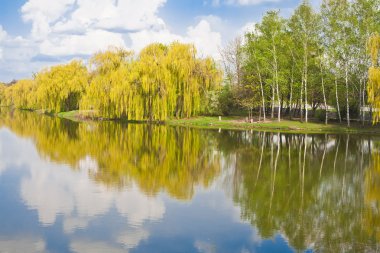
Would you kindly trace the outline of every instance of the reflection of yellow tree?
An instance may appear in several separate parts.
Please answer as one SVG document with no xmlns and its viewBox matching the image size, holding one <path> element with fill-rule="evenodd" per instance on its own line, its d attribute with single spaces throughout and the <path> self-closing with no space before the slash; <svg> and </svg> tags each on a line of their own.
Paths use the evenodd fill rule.
<svg viewBox="0 0 380 253">
<path fill-rule="evenodd" d="M 211 140 L 206 132 L 182 128 L 175 128 L 158 125 L 149 125 L 133 124 L 127 125 L 111 122 L 89 123 L 76 123 L 55 118 L 29 113 L 14 111 L 13 114 L 3 113 L 0 124 L 8 127 L 21 136 L 33 138 L 37 148 L 42 156 L 56 162 L 68 164 L 73 168 L 77 168 L 81 160 L 88 157 L 96 161 L 98 169 L 90 171 L 90 176 L 99 182 L 112 186 L 122 187 L 132 183 L 137 183 L 142 190 L 148 194 L 156 194 L 162 190 L 166 191 L 172 196 L 182 199 L 187 199 L 192 197 L 195 185 L 208 186 L 219 171 L 219 160 L 206 143 Z"/>
<path fill-rule="evenodd" d="M 370 168 L 366 171 L 365 178 L 365 198 L 366 210 L 364 220 L 365 218 L 365 225 L 370 235 L 375 236 L 377 240 L 380 240 L 380 153 L 375 152 L 372 156 L 372 163 Z"/>
</svg>

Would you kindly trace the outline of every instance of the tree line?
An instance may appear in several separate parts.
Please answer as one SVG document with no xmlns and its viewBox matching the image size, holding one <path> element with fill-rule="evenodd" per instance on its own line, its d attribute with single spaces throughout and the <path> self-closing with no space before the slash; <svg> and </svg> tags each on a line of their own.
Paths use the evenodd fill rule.
<svg viewBox="0 0 380 253">
<path fill-rule="evenodd" d="M 157 44 L 152 44 L 143 49 L 137 57 L 130 51 L 120 48 L 111 48 L 106 51 L 96 53 L 89 61 L 88 65 L 76 60 L 69 63 L 45 69 L 34 75 L 33 79 L 27 80 L 21 80 L 10 86 L 0 85 L 0 102 L 2 106 L 12 106 L 20 109 L 43 110 L 49 113 L 55 113 L 76 110 L 88 111 L 94 116 L 112 119 L 117 118 L 126 118 L 130 120 L 139 120 L 160 121 L 172 117 L 190 117 L 207 111 L 207 103 L 200 103 L 208 98 L 209 93 L 219 88 L 222 77 L 222 73 L 213 59 L 209 58 L 199 58 L 193 45 L 175 42 L 169 45 Z"/>
<path fill-rule="evenodd" d="M 226 74 L 226 85 L 223 89 L 224 94 L 221 98 L 221 107 L 227 114 L 232 105 L 245 109 L 251 112 L 256 109 L 264 120 L 269 117 L 276 118 L 280 121 L 285 115 L 291 118 L 295 116 L 306 122 L 310 119 L 309 112 L 328 123 L 329 116 L 336 112 L 334 118 L 339 121 L 346 120 L 349 127 L 352 118 L 364 121 L 365 117 L 364 107 L 372 109 L 371 105 L 375 105 L 371 99 L 370 83 L 368 70 L 372 64 L 378 66 L 378 51 L 372 50 L 372 55 L 377 55 L 371 64 L 369 39 L 377 34 L 380 28 L 380 0 L 323 0 L 319 10 L 315 11 L 308 1 L 303 1 L 289 18 L 280 17 L 279 11 L 270 11 L 265 14 L 260 22 L 255 25 L 252 30 L 229 44 L 222 52 Z"/>
<path fill-rule="evenodd" d="M 168 118 L 180 118 L 208 114 L 216 115 L 243 114 L 247 112 L 251 119 L 254 113 L 265 121 L 269 117 L 273 119 L 296 118 L 308 122 L 311 116 L 327 123 L 331 120 L 346 121 L 349 127 L 352 120 L 364 122 L 371 119 L 375 122 L 380 119 L 380 92 L 379 50 L 380 46 L 380 0 L 324 0 L 317 12 L 307 0 L 304 0 L 295 10 L 289 18 L 283 18 L 277 10 L 268 11 L 256 25 L 242 37 L 233 41 L 221 50 L 222 66 L 211 58 L 199 58 L 193 45 L 176 42 L 170 45 L 152 44 L 146 47 L 136 56 L 133 52 L 119 48 L 114 48 L 95 54 L 86 65 L 81 61 L 74 61 L 42 70 L 29 80 L 21 80 L 10 86 L 0 85 L 0 105 L 24 109 L 41 110 L 52 113 L 75 110 L 79 109 L 96 117 L 109 118 L 125 118 L 132 120 L 162 121 Z"/>
</svg>

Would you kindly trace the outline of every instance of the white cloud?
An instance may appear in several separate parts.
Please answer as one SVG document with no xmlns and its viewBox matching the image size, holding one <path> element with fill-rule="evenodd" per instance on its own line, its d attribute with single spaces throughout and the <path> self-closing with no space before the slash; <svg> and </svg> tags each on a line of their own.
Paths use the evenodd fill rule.
<svg viewBox="0 0 380 253">
<path fill-rule="evenodd" d="M 128 191 L 124 191 L 117 194 L 115 198 L 115 204 L 117 209 L 120 214 L 128 218 L 128 223 L 134 227 L 141 226 L 143 222 L 148 220 L 153 221 L 161 220 L 165 212 L 165 208 L 164 204 L 161 200 L 147 196 L 141 193 L 137 187 L 131 187 Z"/>
<path fill-rule="evenodd" d="M 76 240 L 70 243 L 70 250 L 76 253 L 86 253 L 90 252 L 95 253 L 105 253 L 103 252 L 112 253 L 126 253 L 126 252 L 123 248 L 111 245 L 107 243 L 103 242 L 99 242 L 82 240 Z"/>
<path fill-rule="evenodd" d="M 130 230 L 126 231 L 119 236 L 117 240 L 117 242 L 123 245 L 124 245 L 124 247 L 128 249 L 132 249 L 138 246 L 142 240 L 146 240 L 149 236 L 149 232 L 143 229 L 133 229 L 135 230 Z"/>
<path fill-rule="evenodd" d="M 52 56 L 83 55 L 89 55 L 101 50 L 105 50 L 110 46 L 126 47 L 125 43 L 122 37 L 122 34 L 110 32 L 102 30 L 88 30 L 85 34 L 81 35 L 58 35 L 47 39 L 42 42 L 40 46 L 40 53 L 44 55 Z"/>
<path fill-rule="evenodd" d="M 194 43 L 200 54 L 207 56 L 212 56 L 218 59 L 219 55 L 219 50 L 222 45 L 222 41 L 221 34 L 217 32 L 212 31 L 211 27 L 209 22 L 205 20 L 201 20 L 195 27 L 189 27 L 187 32 L 188 36 L 190 42 Z"/>
<path fill-rule="evenodd" d="M 257 5 L 268 2 L 279 2 L 282 0 L 228 0 L 224 1 L 228 4 L 235 5 L 241 5 L 245 6 L 250 5 Z"/>
<path fill-rule="evenodd" d="M 21 196 L 27 206 L 31 209 L 37 210 L 40 223 L 45 226 L 54 224 L 58 215 L 64 215 L 66 231 L 71 232 L 78 228 L 83 228 L 87 225 L 89 220 L 108 212 L 112 206 L 115 206 L 121 215 L 127 218 L 129 224 L 137 226 L 148 220 L 160 220 L 165 212 L 165 207 L 162 201 L 156 198 L 147 196 L 143 194 L 135 187 L 121 191 L 114 189 L 110 189 L 103 185 L 97 183 L 88 178 L 89 171 L 85 170 L 75 173 L 65 166 L 55 165 L 49 163 L 41 162 L 38 167 L 32 166 L 29 171 L 30 176 L 23 179 L 21 183 Z"/>
<path fill-rule="evenodd" d="M 52 56 L 85 55 L 91 55 L 97 51 L 106 49 L 110 46 L 119 46 L 126 47 L 123 36 L 132 31 L 139 31 L 148 30 L 154 28 L 161 28 L 165 26 L 164 21 L 157 16 L 158 9 L 165 4 L 166 0 L 121 0 L 117 1 L 113 0 L 64 0 L 60 1 L 40 0 L 28 0 L 21 9 L 22 16 L 24 21 L 32 23 L 31 37 L 33 41 L 38 41 L 39 47 L 38 52 L 43 55 Z"/>
<path fill-rule="evenodd" d="M 0 239 L 0 252 L 8 253 L 6 252 L 15 253 L 22 253 L 26 252 L 35 253 L 42 253 L 47 252 L 46 248 L 46 244 L 43 239 L 33 238 L 29 238 L 24 236 L 23 238 L 11 239 Z"/>
<path fill-rule="evenodd" d="M 7 37 L 7 33 L 6 32 L 0 24 L 0 60 L 2 59 L 3 55 L 2 43 L 5 39 Z"/>
<path fill-rule="evenodd" d="M 211 5 L 216 7 L 222 5 L 220 4 L 235 5 L 246 6 L 253 5 L 257 5 L 270 2 L 281 2 L 281 0 L 212 0 L 211 3 Z"/>
<path fill-rule="evenodd" d="M 22 17 L 24 21 L 32 21 L 32 36 L 36 38 L 42 38 L 48 35 L 51 30 L 50 24 L 56 21 L 62 17 L 69 9 L 75 2 L 75 0 L 62 0 L 58 1 L 44 0 L 28 0 L 21 8 Z"/>
<path fill-rule="evenodd" d="M 0 42 L 6 38 L 7 34 L 7 33 L 0 24 Z"/>
<path fill-rule="evenodd" d="M 247 23 L 242 27 L 239 29 L 239 35 L 245 35 L 246 33 L 255 31 L 255 28 L 256 22 L 249 22 Z"/>
<path fill-rule="evenodd" d="M 216 249 L 216 245 L 210 242 L 208 242 L 204 241 L 196 240 L 194 244 L 194 247 L 199 251 L 197 252 L 204 253 L 213 253 L 217 252 Z"/>
<path fill-rule="evenodd" d="M 155 42 L 167 44 L 173 41 L 181 41 L 185 40 L 181 36 L 173 34 L 167 29 L 165 28 L 166 29 L 156 30 L 145 30 L 134 33 L 132 33 L 129 35 L 132 42 L 131 47 L 134 50 L 138 52 L 139 51 L 149 44 Z"/>
<path fill-rule="evenodd" d="M 167 0 L 65 0 L 58 1 L 41 0 L 29 0 L 21 7 L 21 14 L 24 21 L 33 25 L 28 37 L 8 37 L 5 44 L 4 40 L 5 32 L 0 26 L 0 61 L 0 74 L 7 77 L 7 82 L 14 78 L 31 76 L 32 72 L 38 72 L 41 68 L 71 60 L 72 58 L 87 57 L 100 50 L 104 50 L 112 46 L 122 47 L 134 50 L 138 53 L 142 48 L 151 43 L 158 42 L 167 44 L 177 41 L 188 43 L 194 43 L 198 49 L 200 55 L 207 56 L 218 56 L 218 49 L 222 44 L 220 32 L 214 28 L 222 30 L 221 20 L 217 17 L 213 18 L 211 16 L 197 19 L 197 24 L 187 27 L 185 34 L 177 34 L 170 31 L 166 23 L 159 15 L 160 8 L 165 5 Z"/>
<path fill-rule="evenodd" d="M 222 44 L 221 33 L 213 31 L 208 20 L 202 19 L 197 25 L 188 27 L 186 35 L 182 36 L 171 33 L 168 29 L 154 30 L 145 30 L 140 32 L 129 34 L 132 42 L 132 48 L 136 51 L 140 50 L 147 45 L 154 42 L 166 43 L 170 43 L 174 41 L 179 41 L 185 43 L 191 43 L 195 45 L 197 49 L 200 56 L 208 56 L 219 57 L 219 49 Z"/>
<path fill-rule="evenodd" d="M 167 0 L 116 0 L 66 0 L 57 2 L 45 0 L 29 0 L 22 8 L 23 20 L 32 22 L 32 37 L 40 39 L 39 54 L 50 56 L 88 55 L 111 46 L 127 46 L 123 38 L 124 35 L 129 35 L 132 43 L 131 48 L 138 51 L 148 44 L 153 42 L 170 43 L 174 41 L 180 41 L 195 44 L 202 55 L 216 55 L 221 44 L 221 34 L 212 30 L 210 23 L 216 20 L 202 19 L 197 25 L 188 27 L 186 35 L 173 34 L 167 27 L 164 21 L 157 14 L 160 7 L 165 4 Z"/>
</svg>

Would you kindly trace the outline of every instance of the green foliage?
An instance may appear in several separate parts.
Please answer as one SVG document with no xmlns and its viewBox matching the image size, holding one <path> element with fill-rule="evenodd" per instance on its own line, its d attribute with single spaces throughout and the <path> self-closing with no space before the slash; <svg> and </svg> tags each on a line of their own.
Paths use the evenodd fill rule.
<svg viewBox="0 0 380 253">
<path fill-rule="evenodd" d="M 241 82 L 230 82 L 233 93 L 234 103 L 245 109 L 252 108 L 262 108 L 274 118 L 275 114 L 287 114 L 293 117 L 303 117 L 307 111 L 335 107 L 339 113 L 337 117 L 349 119 L 350 115 L 364 119 L 364 114 L 361 109 L 367 105 L 368 92 L 366 84 L 368 80 L 368 68 L 372 65 L 367 53 L 367 42 L 371 34 L 380 31 L 380 2 L 375 0 L 324 0 L 320 8 L 320 12 L 315 11 L 307 0 L 301 2 L 294 12 L 288 19 L 282 18 L 277 11 L 269 11 L 263 17 L 245 36 L 241 44 L 235 45 L 242 50 L 230 50 L 230 55 L 235 52 L 235 62 L 241 62 L 239 70 L 231 72 L 229 62 L 224 64 L 228 73 L 235 73 L 240 78 L 227 76 L 227 81 L 239 79 Z M 377 55 L 376 49 L 372 47 L 372 55 Z M 371 70 L 370 74 L 374 77 L 375 71 Z M 276 109 L 281 106 L 281 110 Z"/>
</svg>

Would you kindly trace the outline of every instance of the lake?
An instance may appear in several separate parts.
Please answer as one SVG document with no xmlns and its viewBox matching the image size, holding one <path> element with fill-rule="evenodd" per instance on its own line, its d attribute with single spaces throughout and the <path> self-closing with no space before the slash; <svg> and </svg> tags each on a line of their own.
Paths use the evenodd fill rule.
<svg viewBox="0 0 380 253">
<path fill-rule="evenodd" d="M 204 253 L 219 252 L 375 252 L 380 250 L 380 137 L 353 135 L 308 135 L 245 131 L 206 130 L 158 125 L 130 124 L 113 122 L 97 122 L 79 123 L 29 112 L 13 111 L 1 111 L 0 119 L 0 252 L 96 252 L 200 252 Z"/>
</svg>

